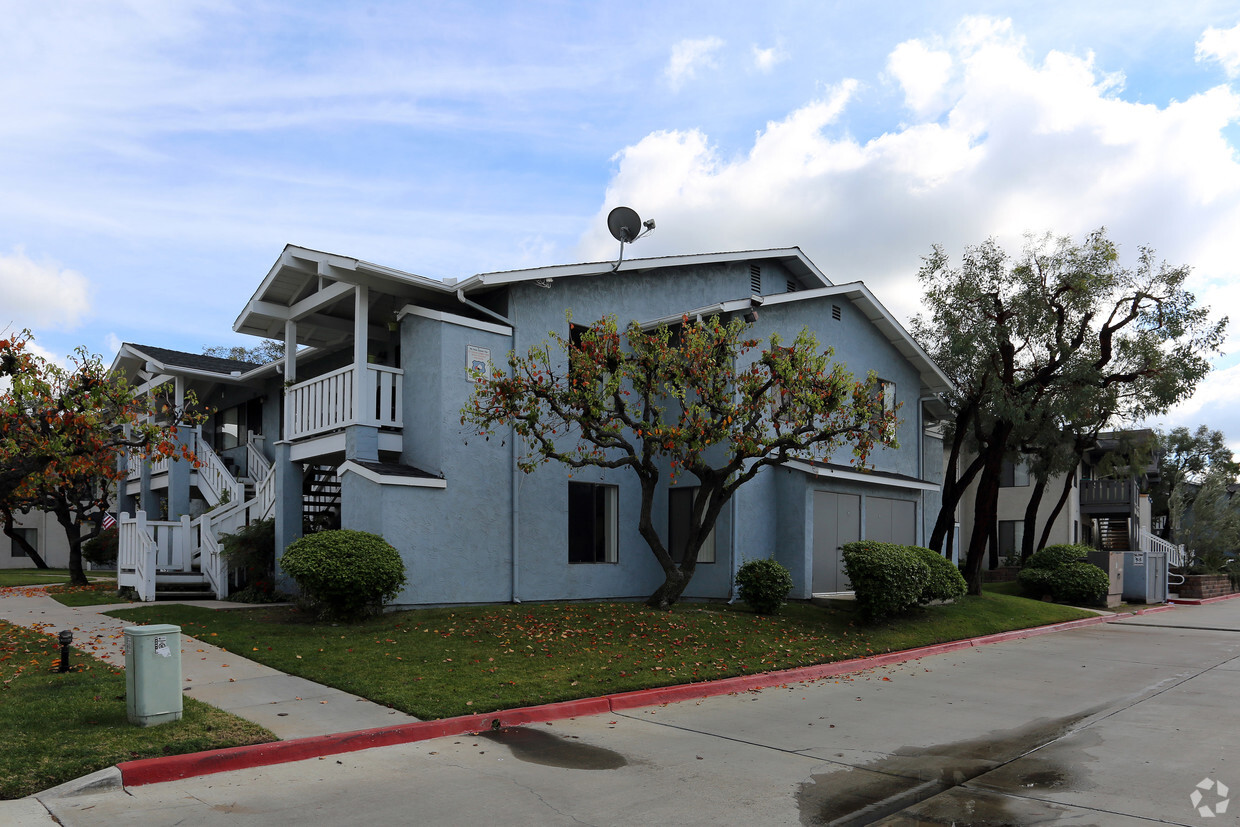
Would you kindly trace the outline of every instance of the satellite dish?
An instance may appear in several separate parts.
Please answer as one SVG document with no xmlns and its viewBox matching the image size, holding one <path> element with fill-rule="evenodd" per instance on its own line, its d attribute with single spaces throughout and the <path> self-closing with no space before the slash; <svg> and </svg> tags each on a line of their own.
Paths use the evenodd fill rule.
<svg viewBox="0 0 1240 827">
<path fill-rule="evenodd" d="M 641 220 L 637 212 L 628 207 L 622 206 L 613 209 L 608 215 L 607 224 L 610 232 L 621 244 L 636 240 L 642 229 Z"/>
</svg>

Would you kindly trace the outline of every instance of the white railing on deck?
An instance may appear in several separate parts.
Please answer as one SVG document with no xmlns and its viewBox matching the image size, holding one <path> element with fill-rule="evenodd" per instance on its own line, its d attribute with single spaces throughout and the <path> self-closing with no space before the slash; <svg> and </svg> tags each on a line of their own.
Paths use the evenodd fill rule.
<svg viewBox="0 0 1240 827">
<path fill-rule="evenodd" d="M 289 419 L 285 437 L 292 439 L 307 437 L 356 424 L 401 427 L 403 414 L 402 383 L 403 369 L 367 363 L 360 396 L 363 401 L 360 412 L 354 398 L 354 366 L 348 366 L 292 386 L 286 390 L 286 407 Z"/>
<path fill-rule="evenodd" d="M 1187 562 L 1184 544 L 1177 545 L 1146 531 L 1143 527 L 1139 533 L 1139 550 L 1143 552 L 1161 552 L 1166 554 L 1169 565 L 1175 567 L 1183 567 Z"/>
<path fill-rule="evenodd" d="M 192 572 L 193 557 L 191 550 L 191 522 L 189 516 L 183 516 L 180 521 L 148 521 L 144 512 L 139 511 L 133 518 L 123 513 L 118 520 L 118 587 L 133 587 L 141 601 L 153 601 L 155 597 L 157 571 Z"/>
<path fill-rule="evenodd" d="M 197 470 L 199 487 L 210 505 L 215 505 L 226 499 L 230 502 L 240 502 L 244 497 L 244 485 L 236 480 L 218 455 L 203 441 L 199 440 L 197 444 L 195 454 L 200 464 Z"/>
</svg>

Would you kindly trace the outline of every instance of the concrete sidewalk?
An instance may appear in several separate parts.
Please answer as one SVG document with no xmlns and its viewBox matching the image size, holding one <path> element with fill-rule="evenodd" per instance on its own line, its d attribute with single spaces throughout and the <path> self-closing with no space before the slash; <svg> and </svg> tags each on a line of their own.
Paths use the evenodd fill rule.
<svg viewBox="0 0 1240 827">
<path fill-rule="evenodd" d="M 266 727 L 282 740 L 353 731 L 419 720 L 351 694 L 283 673 L 249 660 L 192 637 L 182 636 L 181 650 L 183 687 L 186 694 Z M 74 647 L 114 664 L 124 667 L 123 629 L 136 624 L 106 616 L 101 613 L 125 607 L 117 604 L 88 607 L 66 607 L 31 587 L 0 588 L 0 620 L 53 635 L 64 628 L 74 631 Z M 189 601 L 185 604 L 224 610 L 254 606 L 223 601 Z"/>
</svg>

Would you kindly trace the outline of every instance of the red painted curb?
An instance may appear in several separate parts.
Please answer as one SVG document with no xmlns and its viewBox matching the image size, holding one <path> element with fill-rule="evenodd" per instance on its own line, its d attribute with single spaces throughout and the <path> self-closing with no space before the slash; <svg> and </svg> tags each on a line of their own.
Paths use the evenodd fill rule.
<svg viewBox="0 0 1240 827">
<path fill-rule="evenodd" d="M 688 700 L 694 700 L 805 681 L 810 681 L 984 645 L 1085 627 L 1122 619 L 1123 615 L 1102 615 L 1095 617 L 938 644 L 831 663 L 688 684 L 606 695 L 601 697 L 385 727 L 180 755 L 117 763 L 125 787 L 172 781 L 196 776 L 269 765 L 481 731 L 491 728 L 609 713 Z M 1137 614 L 1171 610 L 1173 605 L 1140 610 Z"/>
<path fill-rule="evenodd" d="M 602 697 L 429 721 L 217 750 L 117 763 L 125 787 L 170 781 L 195 776 L 295 761 L 328 755 L 401 744 L 506 726 L 609 713 L 611 707 Z"/>
</svg>

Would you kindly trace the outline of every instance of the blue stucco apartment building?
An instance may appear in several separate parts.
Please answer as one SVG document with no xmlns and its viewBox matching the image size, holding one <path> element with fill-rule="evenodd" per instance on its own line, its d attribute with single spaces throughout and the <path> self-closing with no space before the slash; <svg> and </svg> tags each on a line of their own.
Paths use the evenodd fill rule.
<svg viewBox="0 0 1240 827">
<path fill-rule="evenodd" d="M 721 516 L 686 597 L 729 598 L 735 571 L 745 559 L 773 557 L 792 570 L 795 598 L 848 590 L 839 562 L 839 545 L 858 538 L 923 543 L 938 510 L 943 448 L 934 428 L 950 381 L 861 282 L 834 284 L 797 248 L 651 258 L 543 267 L 439 281 L 341 256 L 288 245 L 243 308 L 233 330 L 286 342 L 286 357 L 264 366 L 126 343 L 112 367 L 146 390 L 184 399 L 189 391 L 215 412 L 202 426 L 185 433 L 203 464 L 132 462 L 122 493 L 122 576 L 149 599 L 165 584 L 201 579 L 220 597 L 229 587 L 218 553 L 218 536 L 256 518 L 274 517 L 280 548 L 300 537 L 307 521 L 379 533 L 402 552 L 409 582 L 396 603 L 407 605 L 646 597 L 662 582 L 662 572 L 637 530 L 638 485 L 626 470 L 573 472 L 551 462 L 528 476 L 517 469 L 513 438 L 476 439 L 460 422 L 460 410 L 471 393 L 470 365 L 504 364 L 509 350 L 523 351 L 568 328 L 566 310 L 580 323 L 613 314 L 619 322 L 758 312 L 756 335 L 792 337 L 806 327 L 858 378 L 871 371 L 893 386 L 899 408 L 898 448 L 876 450 L 865 472 L 849 465 L 847 449 L 828 462 L 801 461 L 763 472 L 740 490 Z M 661 499 L 656 524 L 674 533 L 693 479 L 686 474 Z M 593 537 L 570 541 L 570 522 Z"/>
</svg>

